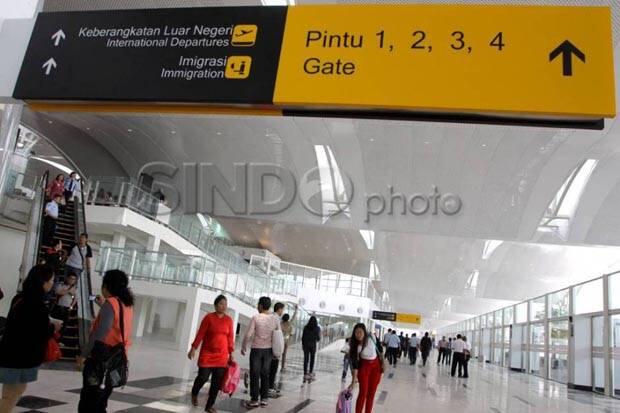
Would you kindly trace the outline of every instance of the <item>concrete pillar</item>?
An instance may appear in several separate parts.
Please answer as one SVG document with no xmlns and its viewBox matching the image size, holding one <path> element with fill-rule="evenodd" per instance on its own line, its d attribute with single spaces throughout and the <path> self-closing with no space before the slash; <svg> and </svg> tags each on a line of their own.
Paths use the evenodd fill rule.
<svg viewBox="0 0 620 413">
<path fill-rule="evenodd" d="M 151 298 L 147 316 L 146 324 L 145 329 L 146 334 L 151 334 L 153 333 L 153 329 L 156 311 L 158 300 L 157 298 Z"/>
<path fill-rule="evenodd" d="M 114 248 L 124 248 L 126 244 L 126 235 L 122 233 L 116 232 L 113 235 L 112 243 L 111 247 Z"/>
<path fill-rule="evenodd" d="M 147 241 L 147 245 L 146 250 L 148 251 L 152 251 L 156 252 L 159 251 L 160 247 L 161 238 L 154 236 L 149 236 Z"/>
<path fill-rule="evenodd" d="M 184 310 L 181 317 L 181 322 L 177 324 L 178 332 L 176 335 L 176 342 L 180 351 L 187 351 L 196 333 L 200 319 L 200 315 L 201 303 L 198 299 L 198 294 L 193 294 L 184 305 Z"/>
<path fill-rule="evenodd" d="M 149 311 L 150 297 L 138 297 L 134 314 L 138 314 L 137 315 L 135 326 L 135 332 L 134 334 L 136 338 L 143 337 L 146 324 L 147 316 Z"/>
</svg>

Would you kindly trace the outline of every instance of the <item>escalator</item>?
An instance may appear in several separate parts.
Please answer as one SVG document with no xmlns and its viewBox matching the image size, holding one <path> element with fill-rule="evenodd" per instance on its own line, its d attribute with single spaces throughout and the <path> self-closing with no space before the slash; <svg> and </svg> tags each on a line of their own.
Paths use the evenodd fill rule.
<svg viewBox="0 0 620 413">
<path fill-rule="evenodd" d="M 62 331 L 61 343 L 62 361 L 74 361 L 87 342 L 91 324 L 94 317 L 94 309 L 93 302 L 88 299 L 92 294 L 91 274 L 85 269 L 79 276 L 75 307 L 70 310 Z M 51 246 L 43 244 L 43 218 L 46 202 L 45 190 L 48 186 L 49 172 L 39 181 L 36 189 L 37 193 L 31 211 L 23 257 L 20 281 L 24 279 L 31 267 L 48 259 Z M 63 249 L 68 257 L 73 246 L 77 244 L 81 233 L 87 233 L 84 199 L 83 192 L 60 209 L 54 239 L 62 241 Z M 64 263 L 57 266 L 56 282 L 64 281 Z M 50 308 L 53 312 L 55 304 L 53 298 L 50 303 Z"/>
</svg>

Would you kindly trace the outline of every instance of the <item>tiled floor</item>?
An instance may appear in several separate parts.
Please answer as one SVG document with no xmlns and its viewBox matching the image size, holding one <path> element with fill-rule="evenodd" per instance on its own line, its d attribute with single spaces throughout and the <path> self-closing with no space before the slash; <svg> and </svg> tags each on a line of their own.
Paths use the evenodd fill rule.
<svg viewBox="0 0 620 413">
<path fill-rule="evenodd" d="M 430 361 L 426 367 L 412 366 L 402 362 L 397 368 L 391 368 L 384 376 L 377 395 L 375 412 L 419 411 L 473 413 L 487 412 L 496 413 L 544 412 L 549 413 L 620 413 L 620 401 L 584 392 L 570 391 L 563 385 L 520 373 L 509 372 L 505 369 L 475 362 L 470 363 L 470 379 L 450 378 L 447 366 L 438 366 Z M 155 413 L 172 412 L 184 413 L 203 411 L 208 384 L 201 393 L 201 408 L 189 407 L 189 394 L 196 369 L 183 353 L 138 343 L 131 350 L 131 380 L 126 387 L 113 392 L 109 405 L 109 412 Z M 340 379 L 341 356 L 336 353 L 321 353 L 317 361 L 317 380 L 310 384 L 301 384 L 301 354 L 292 354 L 289 367 L 279 378 L 282 396 L 270 401 L 270 407 L 257 409 L 260 413 L 326 413 L 334 411 L 336 397 L 342 386 Z M 77 371 L 41 370 L 39 382 L 30 386 L 17 412 L 75 412 L 79 397 L 80 376 Z M 235 413 L 248 411 L 242 404 L 247 398 L 243 386 L 232 398 L 221 396 L 216 407 L 220 413 Z M 247 358 L 238 357 L 242 367 L 247 365 Z"/>
</svg>

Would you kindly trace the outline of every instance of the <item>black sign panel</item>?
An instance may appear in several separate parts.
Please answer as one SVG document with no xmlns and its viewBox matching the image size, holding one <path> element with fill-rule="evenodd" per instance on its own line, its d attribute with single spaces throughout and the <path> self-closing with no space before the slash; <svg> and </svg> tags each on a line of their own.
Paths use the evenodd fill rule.
<svg viewBox="0 0 620 413">
<path fill-rule="evenodd" d="M 19 99 L 86 101 L 90 100 L 184 102 L 201 102 L 231 104 L 271 104 L 272 100 L 287 10 L 287 7 L 227 7 L 223 8 L 193 8 L 54 13 L 39 13 L 13 96 Z"/>
<path fill-rule="evenodd" d="M 397 314 L 392 312 L 374 311 L 373 311 L 372 315 L 372 319 L 377 320 L 381 320 L 395 322 Z"/>
</svg>

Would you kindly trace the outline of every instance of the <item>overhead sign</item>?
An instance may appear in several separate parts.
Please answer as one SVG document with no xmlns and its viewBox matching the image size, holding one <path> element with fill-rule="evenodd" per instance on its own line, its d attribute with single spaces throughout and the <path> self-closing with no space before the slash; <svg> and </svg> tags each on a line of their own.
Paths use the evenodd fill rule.
<svg viewBox="0 0 620 413">
<path fill-rule="evenodd" d="M 271 104 L 287 8 L 277 7 L 206 8 L 55 13 L 39 13 L 14 94 L 17 98 L 44 100 L 107 101 L 243 104 Z"/>
<path fill-rule="evenodd" d="M 421 324 L 421 314 L 414 314 L 400 313 L 377 311 L 372 311 L 372 319 L 377 320 L 383 321 L 398 322 L 416 324 Z"/>
<path fill-rule="evenodd" d="M 610 8 L 604 7 L 477 5 L 319 5 L 315 6 L 170 9 L 57 13 L 39 14 L 16 87 L 14 97 L 27 100 L 104 101 L 121 102 L 194 103 L 281 110 L 285 114 L 403 116 L 410 114 L 439 117 L 448 115 L 476 121 L 484 117 L 590 121 L 615 115 L 615 92 Z"/>
<path fill-rule="evenodd" d="M 313 104 L 327 107 L 374 108 L 434 111 L 614 117 L 616 112 L 610 8 L 601 7 L 560 7 L 495 5 L 376 5 L 350 6 L 324 6 L 289 7 L 274 100 L 276 104 L 284 106 Z"/>
</svg>

